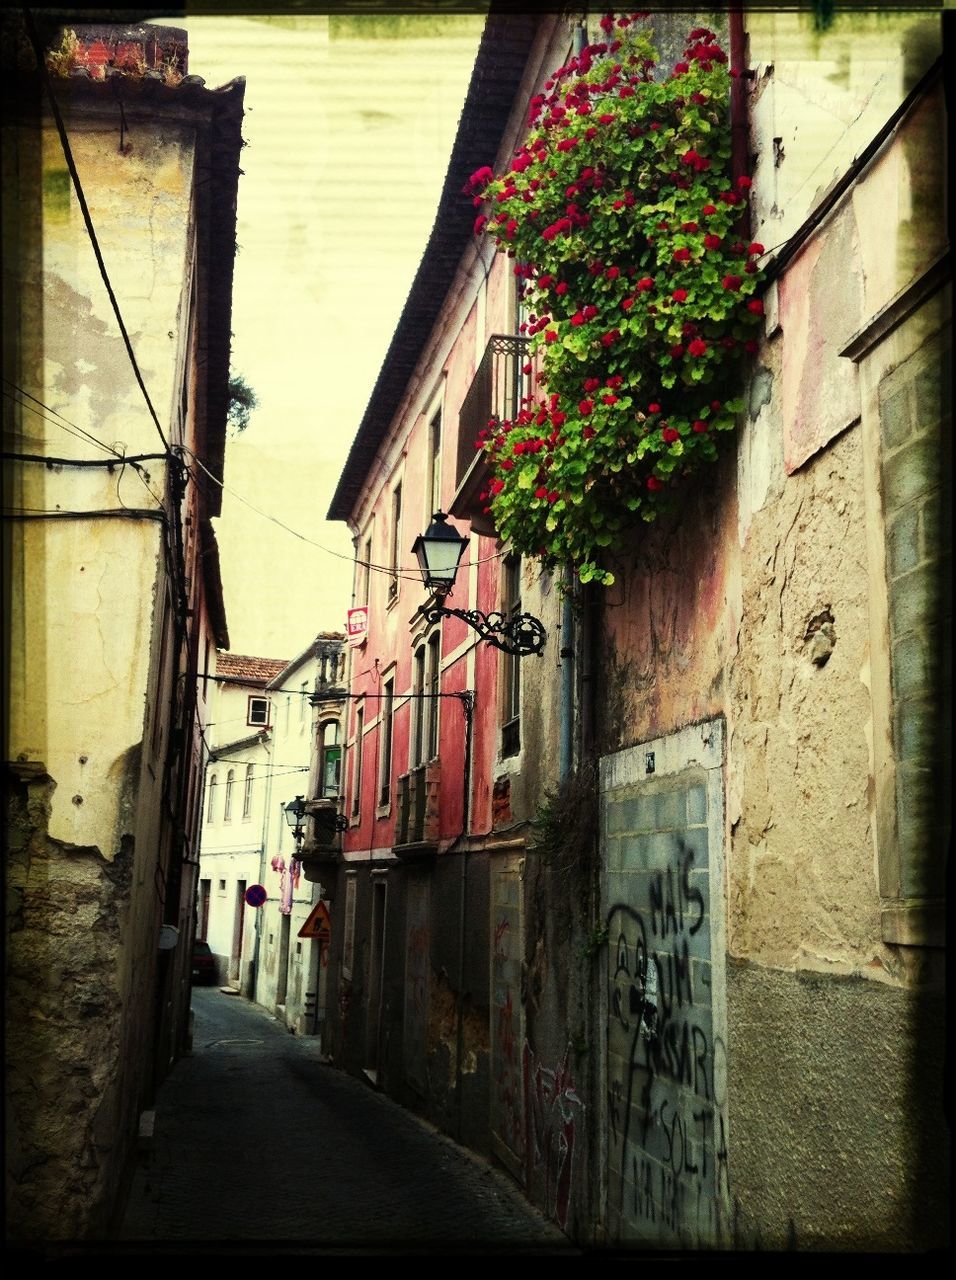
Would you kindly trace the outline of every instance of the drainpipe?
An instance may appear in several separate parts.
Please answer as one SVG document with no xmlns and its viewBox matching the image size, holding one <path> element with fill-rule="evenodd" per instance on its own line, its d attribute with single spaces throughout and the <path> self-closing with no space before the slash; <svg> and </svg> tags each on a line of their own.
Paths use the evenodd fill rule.
<svg viewBox="0 0 956 1280">
<path fill-rule="evenodd" d="M 270 767 L 266 780 L 266 791 L 263 815 L 260 845 L 260 858 L 259 883 L 264 885 L 266 870 L 265 866 L 268 829 L 271 808 L 273 770 Z M 255 924 L 255 938 L 253 954 L 251 980 L 251 1000 L 257 1004 L 258 972 L 262 926 L 262 907 L 256 909 Z M 265 743 L 268 757 L 268 736 Z M 241 994 L 241 967 L 239 978 Z"/>
<path fill-rule="evenodd" d="M 573 32 L 573 55 L 576 57 L 580 55 L 587 43 L 586 13 L 579 18 Z"/>
<path fill-rule="evenodd" d="M 746 68 L 746 40 L 743 11 L 734 8 L 728 13 L 730 68 L 737 73 L 731 82 L 730 112 L 731 118 L 732 171 L 734 178 L 748 174 L 748 157 L 749 141 L 748 136 Z"/>
<path fill-rule="evenodd" d="M 461 1144 L 463 1121 L 462 1074 L 464 1046 L 463 1011 L 468 850 L 462 847 L 459 928 L 459 959 L 457 995 L 456 1086 L 457 1108 L 457 1139 Z M 458 694 L 464 712 L 466 729 L 463 777 L 463 810 L 461 835 L 459 839 L 463 840 L 467 835 L 470 818 L 470 784 L 474 696 L 469 690 Z"/>
<path fill-rule="evenodd" d="M 564 569 L 563 578 L 564 595 L 562 605 L 560 658 L 561 662 L 559 779 L 563 782 L 570 774 L 573 762 L 573 702 L 574 680 L 574 621 L 571 594 L 572 571 L 569 563 Z"/>
</svg>

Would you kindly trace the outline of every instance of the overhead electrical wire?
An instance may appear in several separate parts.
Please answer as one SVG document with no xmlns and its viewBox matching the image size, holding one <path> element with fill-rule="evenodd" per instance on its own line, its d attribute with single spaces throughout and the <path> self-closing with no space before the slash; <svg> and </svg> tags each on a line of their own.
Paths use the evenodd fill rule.
<svg viewBox="0 0 956 1280">
<path fill-rule="evenodd" d="M 300 540 L 331 555 L 376 572 L 380 572 L 390 577 L 421 583 L 421 570 L 410 568 L 396 568 L 358 559 L 345 553 L 335 551 L 292 528 L 276 517 L 256 506 L 213 474 L 190 448 L 181 445 L 183 452 L 188 453 L 210 480 L 259 515 L 282 528 Z M 500 559 L 509 554 L 506 549 L 489 556 L 482 557 L 470 563 L 479 564 Z"/>
<path fill-rule="evenodd" d="M 20 395 L 28 398 L 57 418 L 52 418 L 20 400 L 9 391 L 0 388 L 0 392 L 22 408 L 37 415 L 43 420 L 101 449 L 110 456 L 102 460 L 54 458 L 48 455 L 19 454 L 12 452 L 2 454 L 14 460 L 53 462 L 63 465 L 84 467 L 130 465 L 155 501 L 162 507 L 164 501 L 149 484 L 150 474 L 139 464 L 146 460 L 169 461 L 169 455 L 156 453 L 127 456 L 115 444 L 108 445 L 90 432 L 73 422 L 8 379 L 2 379 Z"/>
</svg>

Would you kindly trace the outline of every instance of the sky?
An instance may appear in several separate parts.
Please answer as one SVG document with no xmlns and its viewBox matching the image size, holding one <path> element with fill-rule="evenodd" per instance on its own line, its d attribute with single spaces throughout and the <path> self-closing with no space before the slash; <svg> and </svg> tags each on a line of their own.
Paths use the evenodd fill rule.
<svg viewBox="0 0 956 1280">
<path fill-rule="evenodd" d="M 246 83 L 238 209 L 232 367 L 253 389 L 259 402 L 247 430 L 227 443 L 222 517 L 216 520 L 231 652 L 292 659 L 321 631 L 344 631 L 352 584 L 352 541 L 345 524 L 324 518 L 431 231 L 483 23 L 479 15 L 392 17 L 381 13 L 370 17 L 288 16 L 204 16 L 151 19 L 188 31 L 189 71 L 214 89 L 241 75 Z M 249 503 L 303 535 L 300 539 L 252 510 Z"/>
</svg>

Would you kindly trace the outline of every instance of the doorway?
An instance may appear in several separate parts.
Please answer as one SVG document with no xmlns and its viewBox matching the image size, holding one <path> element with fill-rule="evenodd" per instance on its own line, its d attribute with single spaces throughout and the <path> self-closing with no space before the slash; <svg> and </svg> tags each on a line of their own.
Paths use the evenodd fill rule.
<svg viewBox="0 0 956 1280">
<path fill-rule="evenodd" d="M 384 953 L 387 885 L 384 878 L 376 878 L 372 884 L 371 918 L 366 1033 L 366 1059 L 365 1072 L 373 1082 L 377 1082 L 379 1069 L 384 968 Z"/>
</svg>

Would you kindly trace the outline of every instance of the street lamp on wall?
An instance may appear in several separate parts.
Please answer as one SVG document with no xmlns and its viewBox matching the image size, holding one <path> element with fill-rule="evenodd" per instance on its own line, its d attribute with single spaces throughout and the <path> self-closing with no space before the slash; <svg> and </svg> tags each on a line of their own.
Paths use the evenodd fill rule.
<svg viewBox="0 0 956 1280">
<path fill-rule="evenodd" d="M 540 621 L 527 612 L 522 614 L 452 609 L 440 602 L 423 609 L 426 620 L 431 624 L 443 617 L 458 617 L 478 632 L 481 638 L 505 653 L 518 657 L 542 653 L 547 635 Z M 425 587 L 443 600 L 452 590 L 463 553 L 468 543 L 447 520 L 445 513 L 437 512 L 426 532 L 416 539 L 412 549 L 418 560 Z"/>
<path fill-rule="evenodd" d="M 302 824 L 306 807 L 304 797 L 298 794 L 295 799 L 288 803 L 284 808 L 286 820 L 292 830 L 297 849 L 304 836 L 305 832 Z"/>
</svg>

